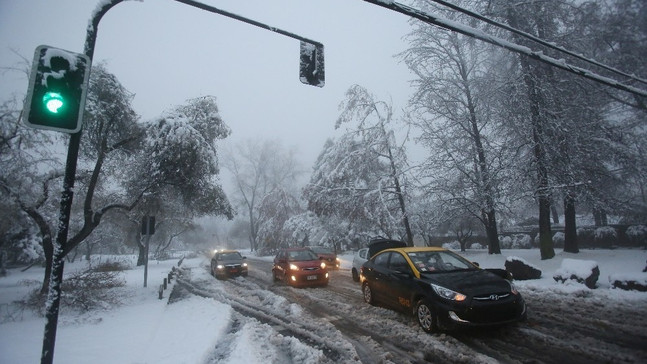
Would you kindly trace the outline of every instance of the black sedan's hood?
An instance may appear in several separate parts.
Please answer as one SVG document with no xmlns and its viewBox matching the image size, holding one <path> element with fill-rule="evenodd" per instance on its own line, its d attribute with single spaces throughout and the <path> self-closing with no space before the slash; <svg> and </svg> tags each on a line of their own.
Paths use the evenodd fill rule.
<svg viewBox="0 0 647 364">
<path fill-rule="evenodd" d="M 504 279 L 497 275 L 486 270 L 478 269 L 472 270 L 465 270 L 450 272 L 426 273 L 421 273 L 421 279 L 426 282 L 433 283 L 469 296 L 478 296 L 496 293 L 510 292 L 511 288 L 510 284 Z"/>
</svg>

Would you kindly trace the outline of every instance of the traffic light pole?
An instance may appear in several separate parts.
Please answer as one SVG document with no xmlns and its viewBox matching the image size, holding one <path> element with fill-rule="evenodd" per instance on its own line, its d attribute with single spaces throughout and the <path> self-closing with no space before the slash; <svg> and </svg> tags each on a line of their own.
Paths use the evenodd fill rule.
<svg viewBox="0 0 647 364">
<path fill-rule="evenodd" d="M 41 358 L 41 364 L 53 364 L 54 351 L 61 297 L 61 290 L 64 268 L 64 260 L 67 249 L 69 223 L 73 198 L 73 192 L 82 132 L 82 128 L 79 132 L 70 134 L 61 202 L 58 230 L 54 246 L 53 263 L 45 315 L 46 319 Z M 302 47 L 301 59 L 302 63 L 302 74 L 304 68 L 313 74 L 302 75 L 302 82 L 321 87 L 323 86 L 323 45 L 318 42 L 230 13 L 190 0 L 175 0 L 195 7 L 242 21 L 301 41 Z M 125 0 L 113 0 L 104 4 L 94 12 L 91 23 L 87 29 L 86 38 L 84 48 L 84 54 L 92 61 L 96 42 L 99 23 L 102 18 L 110 9 Z M 304 60 L 303 47 L 304 43 L 312 46 L 319 53 L 313 52 L 308 62 L 317 63 L 317 67 L 309 64 L 303 65 Z M 80 110 L 81 114 L 85 110 Z"/>
<path fill-rule="evenodd" d="M 54 246 L 53 263 L 45 315 L 46 319 L 41 358 L 41 364 L 52 364 L 54 353 L 61 296 L 61 288 L 64 270 L 64 260 L 67 242 L 75 179 L 82 129 L 81 131 L 71 134 L 69 143 L 60 208 L 59 222 L 56 240 Z M 105 13 L 123 0 L 114 0 L 97 10 L 92 19 L 92 24 L 88 27 L 84 49 L 84 54 L 92 60 L 95 46 L 99 22 Z M 80 110 L 81 114 L 85 110 Z"/>
</svg>

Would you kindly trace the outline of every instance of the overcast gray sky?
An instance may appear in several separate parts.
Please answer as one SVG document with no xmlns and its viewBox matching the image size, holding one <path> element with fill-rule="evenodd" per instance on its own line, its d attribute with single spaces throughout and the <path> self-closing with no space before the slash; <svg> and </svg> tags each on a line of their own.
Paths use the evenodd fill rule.
<svg viewBox="0 0 647 364">
<path fill-rule="evenodd" d="M 105 61 L 109 71 L 115 74 L 125 87 L 135 94 L 134 107 L 144 120 L 153 118 L 172 106 L 182 104 L 186 99 L 207 95 L 216 95 L 222 117 L 233 130 L 231 142 L 260 137 L 280 139 L 284 146 L 296 148 L 305 167 L 311 166 L 327 137 L 335 135 L 334 123 L 339 113 L 337 107 L 350 85 L 359 84 L 383 100 L 391 100 L 396 111 L 404 107 L 411 92 L 409 85 L 412 76 L 394 55 L 404 50 L 407 46 L 402 38 L 410 29 L 405 16 L 359 0 L 200 0 L 204 3 L 323 43 L 325 47 L 326 85 L 322 88 L 300 84 L 298 75 L 299 41 L 171 0 L 145 0 L 141 1 L 125 1 L 108 12 L 101 22 L 93 62 Z M 36 45 L 45 44 L 81 53 L 91 12 L 100 0 L 0 0 L 0 67 L 15 66 L 20 60 L 12 50 L 31 60 Z M 24 94 L 27 86 L 26 76 L 16 72 L 0 73 L 0 99 L 4 100 L 12 93 Z"/>
</svg>

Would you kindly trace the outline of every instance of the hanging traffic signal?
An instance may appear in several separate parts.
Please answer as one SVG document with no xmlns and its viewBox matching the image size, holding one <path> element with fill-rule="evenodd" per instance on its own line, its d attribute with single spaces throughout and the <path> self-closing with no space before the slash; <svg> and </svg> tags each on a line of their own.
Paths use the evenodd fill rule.
<svg viewBox="0 0 647 364">
<path fill-rule="evenodd" d="M 302 83 L 319 87 L 323 87 L 325 83 L 324 51 L 324 44 L 316 43 L 312 43 L 301 41 L 300 44 L 300 72 L 299 76 Z"/>
<path fill-rule="evenodd" d="M 85 102 L 91 62 L 87 55 L 75 53 L 49 46 L 41 45 L 36 48 L 33 62 L 25 104 L 23 121 L 30 127 L 52 130 L 68 133 L 75 133 L 81 130 Z"/>
</svg>

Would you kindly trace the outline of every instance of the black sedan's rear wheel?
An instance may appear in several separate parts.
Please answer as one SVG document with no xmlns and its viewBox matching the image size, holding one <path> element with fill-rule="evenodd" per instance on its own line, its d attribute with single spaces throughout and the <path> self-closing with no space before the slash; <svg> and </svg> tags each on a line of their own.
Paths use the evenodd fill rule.
<svg viewBox="0 0 647 364">
<path fill-rule="evenodd" d="M 433 308 L 429 303 L 424 300 L 419 300 L 416 304 L 414 314 L 420 326 L 424 331 L 429 333 L 433 332 L 437 330 L 436 318 L 434 313 Z"/>
<path fill-rule="evenodd" d="M 372 290 L 368 282 L 365 282 L 362 287 L 363 297 L 365 302 L 372 305 L 376 303 L 374 299 Z"/>
</svg>

